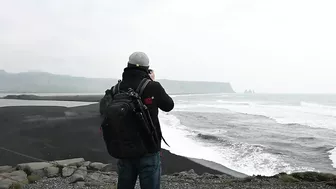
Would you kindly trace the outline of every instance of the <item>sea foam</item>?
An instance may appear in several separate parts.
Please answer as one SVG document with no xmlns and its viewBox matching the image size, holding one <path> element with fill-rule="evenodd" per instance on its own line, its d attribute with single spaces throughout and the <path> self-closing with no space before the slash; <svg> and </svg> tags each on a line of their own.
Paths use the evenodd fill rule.
<svg viewBox="0 0 336 189">
<path fill-rule="evenodd" d="M 330 153 L 329 157 L 332 161 L 334 163 L 332 165 L 335 169 L 336 167 L 336 147 L 332 150 L 328 152 Z"/>
<path fill-rule="evenodd" d="M 268 176 L 276 174 L 280 172 L 290 172 L 301 168 L 292 168 L 289 163 L 284 162 L 280 155 L 277 155 L 266 152 L 261 146 L 257 146 L 244 143 L 235 143 L 225 146 L 220 143 L 207 142 L 201 138 L 194 132 L 192 132 L 190 128 L 183 125 L 177 117 L 169 113 L 160 112 L 160 117 L 162 132 L 170 147 L 166 146 L 163 142 L 162 147 L 175 154 L 187 157 L 202 159 L 218 163 L 231 169 L 248 175 L 254 175 L 259 174 Z M 300 170 L 306 170 L 304 167 Z"/>
</svg>

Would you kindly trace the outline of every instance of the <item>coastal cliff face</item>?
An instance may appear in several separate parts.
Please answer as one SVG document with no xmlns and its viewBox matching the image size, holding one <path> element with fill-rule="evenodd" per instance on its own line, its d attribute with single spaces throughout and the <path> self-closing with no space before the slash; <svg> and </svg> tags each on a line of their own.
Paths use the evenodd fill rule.
<svg viewBox="0 0 336 189">
<path fill-rule="evenodd" d="M 25 92 L 32 93 L 104 93 L 105 90 L 116 84 L 117 79 L 105 79 L 93 78 L 75 77 L 64 75 L 58 75 L 42 72 L 9 73 L 8 73 L 0 69 L 0 92 L 17 93 L 21 93 Z M 181 81 L 165 80 L 158 80 L 165 88 L 170 93 L 179 94 L 202 93 L 232 93 L 234 92 L 230 84 L 231 83 L 207 82 Z"/>
<path fill-rule="evenodd" d="M 82 93 L 99 92 L 103 92 L 113 83 L 118 81 L 115 79 L 95 79 L 80 77 L 74 77 L 63 75 L 56 75 L 48 73 L 40 72 L 35 72 L 15 73 L 17 74 L 12 73 L 0 72 L 0 92 L 21 93 L 25 92 L 32 93 Z"/>
</svg>

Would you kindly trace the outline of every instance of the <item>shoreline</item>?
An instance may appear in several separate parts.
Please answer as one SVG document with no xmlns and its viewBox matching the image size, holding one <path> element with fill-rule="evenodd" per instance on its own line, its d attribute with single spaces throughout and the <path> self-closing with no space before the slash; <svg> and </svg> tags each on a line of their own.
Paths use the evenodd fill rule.
<svg viewBox="0 0 336 189">
<path fill-rule="evenodd" d="M 68 108 L 59 106 L 9 106 L 0 108 L 0 129 L 4 131 L 0 133 L 0 145 L 14 151 L 45 160 L 64 159 L 79 157 L 105 163 L 111 163 L 116 165 L 116 160 L 108 155 L 99 131 L 100 118 L 98 114 L 98 104 Z M 170 153 L 168 150 L 162 149 L 163 155 L 162 160 L 163 164 L 162 166 L 163 174 L 171 174 L 192 169 L 198 174 L 208 173 L 213 174 L 230 174 L 225 172 L 228 169 L 220 168 L 196 161 L 189 158 Z M 29 159 L 11 153 L 1 151 L 0 158 L 1 165 L 12 165 L 34 161 Z"/>
<path fill-rule="evenodd" d="M 15 100 L 36 100 L 57 101 L 67 101 L 86 102 L 90 102 L 95 103 L 95 101 L 99 101 L 99 99 L 103 96 L 95 95 L 85 95 L 63 96 L 47 96 L 27 95 L 10 95 L 2 98 L 2 99 Z M 216 172 L 220 172 L 226 174 L 239 178 L 243 178 L 249 176 L 247 175 L 230 169 L 218 163 L 206 160 L 193 158 L 183 157 L 197 164 L 199 164 L 208 168 Z M 169 151 L 170 150 L 164 149 L 163 153 L 167 156 L 167 152 L 176 156 L 180 156 L 178 154 L 174 154 Z M 89 105 L 86 105 L 82 106 L 77 106 L 72 108 L 82 109 L 81 108 L 84 110 L 86 106 L 91 106 Z M 9 107 L 13 107 L 15 106 L 6 106 Z M 15 107 L 20 107 L 21 106 L 17 106 Z"/>
<path fill-rule="evenodd" d="M 6 106 L 2 108 L 22 108 L 26 109 L 33 108 L 47 108 L 52 110 L 54 108 L 65 108 L 65 110 L 60 111 L 56 110 L 57 114 L 62 114 L 62 116 L 54 117 L 55 115 L 40 116 L 36 115 L 29 118 L 29 122 L 35 121 L 40 122 L 44 121 L 49 122 L 55 121 L 55 122 L 63 120 L 64 121 L 69 120 L 70 122 L 74 122 L 74 120 L 80 121 L 82 119 L 96 119 L 99 117 L 97 110 L 98 110 L 98 106 L 97 102 L 92 101 L 93 99 L 98 100 L 99 96 L 97 95 L 86 95 L 64 96 L 38 96 L 32 95 L 35 102 L 39 98 L 44 101 L 49 102 L 55 101 L 59 101 L 59 106 L 41 105 L 37 105 L 29 106 L 31 105 L 15 106 Z M 220 172 L 232 174 L 238 177 L 242 177 L 247 176 L 246 174 L 232 170 L 218 163 L 206 160 L 185 157 L 194 162 Z M 29 104 L 30 99 L 31 95 L 13 95 L 18 98 L 15 100 L 24 100 L 28 103 L 23 104 Z M 69 101 L 69 103 L 81 102 L 90 103 L 84 105 L 64 106 L 62 101 Z M 11 100 L 13 98 L 9 98 L 6 99 Z M 96 120 L 96 124 L 100 122 Z M 0 98 L 5 100 L 6 98 Z"/>
<path fill-rule="evenodd" d="M 250 176 L 243 173 L 230 169 L 225 166 L 222 165 L 215 162 L 210 161 L 202 159 L 192 158 L 187 158 L 189 159 L 204 166 L 208 167 L 212 169 L 217 170 L 223 173 L 227 174 L 236 178 L 245 178 Z"/>
</svg>

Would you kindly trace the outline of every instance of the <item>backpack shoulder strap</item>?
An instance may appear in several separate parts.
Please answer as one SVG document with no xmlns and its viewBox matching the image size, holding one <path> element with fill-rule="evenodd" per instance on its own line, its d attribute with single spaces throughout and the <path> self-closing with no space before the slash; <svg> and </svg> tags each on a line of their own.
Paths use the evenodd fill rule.
<svg viewBox="0 0 336 189">
<path fill-rule="evenodd" d="M 137 89 L 136 88 L 136 92 L 140 95 L 138 96 L 142 96 L 144 90 L 150 81 L 149 79 L 145 78 L 140 82 L 140 83 Z"/>
<path fill-rule="evenodd" d="M 170 147 L 166 141 L 162 135 L 162 138 L 165 144 L 169 147 Z"/>
<path fill-rule="evenodd" d="M 117 84 L 113 87 L 112 88 L 112 95 L 114 95 L 118 93 L 119 93 L 120 89 L 120 85 L 121 81 L 120 79 Z"/>
</svg>

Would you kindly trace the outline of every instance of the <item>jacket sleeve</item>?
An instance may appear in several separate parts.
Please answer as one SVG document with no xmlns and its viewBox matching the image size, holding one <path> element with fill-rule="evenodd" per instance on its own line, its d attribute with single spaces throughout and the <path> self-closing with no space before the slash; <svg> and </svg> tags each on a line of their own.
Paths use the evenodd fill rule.
<svg viewBox="0 0 336 189">
<path fill-rule="evenodd" d="M 156 93 L 155 97 L 157 101 L 158 107 L 160 109 L 163 111 L 167 112 L 171 111 L 174 107 L 174 102 L 172 98 L 167 94 L 165 90 L 159 82 L 155 82 L 155 89 Z"/>
</svg>

